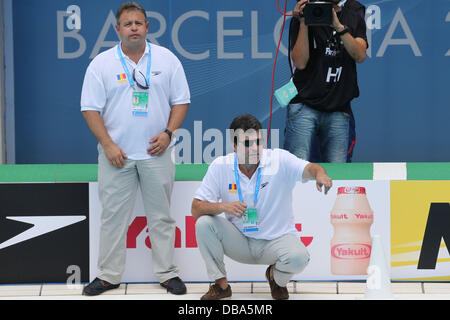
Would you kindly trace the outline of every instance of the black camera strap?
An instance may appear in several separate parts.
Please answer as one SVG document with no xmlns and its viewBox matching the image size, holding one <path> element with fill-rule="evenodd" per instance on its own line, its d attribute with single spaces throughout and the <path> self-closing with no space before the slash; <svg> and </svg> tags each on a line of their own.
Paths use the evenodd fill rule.
<svg viewBox="0 0 450 320">
<path fill-rule="evenodd" d="M 293 17 L 292 17 L 289 25 L 288 42 L 288 61 L 291 74 L 291 78 L 293 78 L 294 74 L 293 69 L 291 57 L 291 43 L 292 29 L 292 25 L 293 23 L 295 18 Z"/>
</svg>

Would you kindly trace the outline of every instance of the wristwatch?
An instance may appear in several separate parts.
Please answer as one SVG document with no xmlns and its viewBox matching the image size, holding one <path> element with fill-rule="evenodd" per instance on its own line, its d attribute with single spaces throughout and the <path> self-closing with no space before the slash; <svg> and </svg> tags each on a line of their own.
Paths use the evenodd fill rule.
<svg viewBox="0 0 450 320">
<path fill-rule="evenodd" d="M 344 29 L 341 31 L 340 32 L 336 32 L 336 35 L 341 36 L 349 32 L 350 31 L 348 27 L 344 26 Z"/>
<path fill-rule="evenodd" d="M 169 138 L 172 139 L 172 132 L 170 130 L 166 129 L 163 131 L 168 134 Z"/>
</svg>

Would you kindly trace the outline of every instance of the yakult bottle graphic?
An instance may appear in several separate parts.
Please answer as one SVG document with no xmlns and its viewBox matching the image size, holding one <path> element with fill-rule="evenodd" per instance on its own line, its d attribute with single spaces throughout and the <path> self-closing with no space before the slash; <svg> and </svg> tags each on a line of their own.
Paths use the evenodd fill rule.
<svg viewBox="0 0 450 320">
<path fill-rule="evenodd" d="M 367 268 L 369 264 L 372 243 L 370 233 L 370 228 L 373 222 L 373 214 L 366 196 L 366 191 L 364 187 L 339 187 L 336 201 L 331 211 L 330 220 L 334 227 L 334 235 L 331 241 L 331 273 L 338 275 L 360 275 L 367 274 Z"/>
</svg>

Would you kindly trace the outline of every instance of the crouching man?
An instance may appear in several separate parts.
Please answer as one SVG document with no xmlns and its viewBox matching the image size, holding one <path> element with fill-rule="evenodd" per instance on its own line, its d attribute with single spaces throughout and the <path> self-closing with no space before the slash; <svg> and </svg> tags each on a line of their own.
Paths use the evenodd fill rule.
<svg viewBox="0 0 450 320">
<path fill-rule="evenodd" d="M 238 262 L 248 264 L 264 264 L 268 265 L 265 275 L 270 285 L 272 298 L 277 299 L 289 299 L 287 284 L 294 275 L 301 272 L 309 262 L 309 254 L 299 238 L 295 228 L 292 204 L 292 192 L 298 180 L 305 182 L 310 179 L 315 179 L 318 190 L 327 193 L 333 184 L 323 167 L 298 158 L 285 150 L 277 149 L 272 150 L 263 148 L 262 128 L 260 122 L 251 115 L 241 115 L 234 119 L 230 127 L 235 152 L 218 158 L 211 163 L 199 189 L 195 193 L 192 205 L 192 214 L 196 219 L 196 234 L 198 247 L 204 260 L 209 278 L 215 282 L 201 300 L 215 300 L 231 297 L 232 292 L 227 280 L 224 258 L 224 254 Z M 218 215 L 225 212 L 225 218 Z"/>
</svg>

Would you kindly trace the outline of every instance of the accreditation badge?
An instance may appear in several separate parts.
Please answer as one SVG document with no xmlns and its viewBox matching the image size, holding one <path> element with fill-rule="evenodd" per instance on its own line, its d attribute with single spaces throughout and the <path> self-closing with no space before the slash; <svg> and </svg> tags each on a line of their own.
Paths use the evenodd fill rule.
<svg viewBox="0 0 450 320">
<path fill-rule="evenodd" d="M 294 97 L 296 97 L 298 93 L 298 91 L 295 85 L 292 80 L 287 83 L 287 84 L 276 90 L 274 94 L 281 107 L 286 107 Z"/>
<path fill-rule="evenodd" d="M 148 102 L 149 98 L 148 96 L 148 92 L 138 92 L 134 91 L 132 95 L 132 110 L 133 116 L 147 116 L 148 112 Z"/>
<path fill-rule="evenodd" d="M 243 233 L 248 232 L 259 231 L 257 209 L 255 208 L 248 208 L 242 217 L 243 227 Z"/>
</svg>

